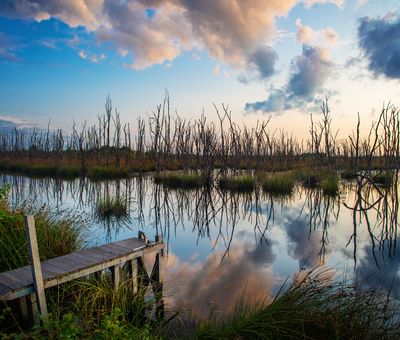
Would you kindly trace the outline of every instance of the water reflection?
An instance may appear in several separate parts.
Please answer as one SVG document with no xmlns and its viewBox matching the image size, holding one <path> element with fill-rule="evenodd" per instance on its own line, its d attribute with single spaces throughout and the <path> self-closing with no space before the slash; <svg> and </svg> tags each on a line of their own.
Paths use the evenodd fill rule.
<svg viewBox="0 0 400 340">
<path fill-rule="evenodd" d="M 397 246 L 399 199 L 398 176 L 396 175 L 390 187 L 383 188 L 362 179 L 341 183 L 340 197 L 325 196 L 319 189 L 307 189 L 297 186 L 291 196 L 271 196 L 258 189 L 251 193 L 233 193 L 220 190 L 214 187 L 195 190 L 171 190 L 161 185 L 154 184 L 152 177 L 140 177 L 115 181 L 94 182 L 84 179 L 65 181 L 54 179 L 36 179 L 24 177 L 1 175 L 0 186 L 11 183 L 10 202 L 17 207 L 26 204 L 38 207 L 46 205 L 56 209 L 68 208 L 87 217 L 90 230 L 88 242 L 92 245 L 135 236 L 138 230 L 144 230 L 149 237 L 155 234 L 162 234 L 167 243 L 169 276 L 174 279 L 180 272 L 188 286 L 174 297 L 181 305 L 186 305 L 188 301 L 196 302 L 199 315 L 212 306 L 217 309 L 228 303 L 223 296 L 228 293 L 233 297 L 240 296 L 246 287 L 249 298 L 258 298 L 289 275 L 301 269 L 326 265 L 338 268 L 352 268 L 358 278 L 368 284 L 377 284 L 385 288 L 400 282 L 399 273 L 400 259 Z M 127 217 L 120 219 L 113 218 L 105 219 L 96 218 L 94 213 L 97 202 L 109 198 L 120 199 L 126 203 Z"/>
</svg>

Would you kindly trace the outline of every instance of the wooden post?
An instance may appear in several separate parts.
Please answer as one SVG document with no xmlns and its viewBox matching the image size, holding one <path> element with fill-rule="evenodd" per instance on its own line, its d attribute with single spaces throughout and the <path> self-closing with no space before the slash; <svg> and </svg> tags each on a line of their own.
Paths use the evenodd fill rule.
<svg viewBox="0 0 400 340">
<path fill-rule="evenodd" d="M 164 270 L 164 249 L 161 249 L 157 254 L 153 270 L 152 277 L 156 282 L 155 284 L 154 291 L 158 299 L 156 306 L 156 315 L 158 319 L 164 319 L 164 309 L 163 292 Z M 158 243 L 163 241 L 162 235 L 156 235 L 154 240 Z"/>
<path fill-rule="evenodd" d="M 119 264 L 116 265 L 110 268 L 111 270 L 112 276 L 112 280 L 114 289 L 118 289 L 119 286 L 121 281 L 121 268 Z"/>
<path fill-rule="evenodd" d="M 42 273 L 38 247 L 36 231 L 35 227 L 35 223 L 33 215 L 29 215 L 24 217 L 28 241 L 28 246 L 31 259 L 31 267 L 32 273 L 38 311 L 44 321 L 47 317 L 47 307 Z M 36 324 L 38 320 L 38 316 L 33 315 Z M 34 313 L 35 315 L 35 308 L 33 308 Z"/>
<path fill-rule="evenodd" d="M 131 260 L 128 260 L 126 264 L 128 273 L 128 279 L 131 280 L 133 292 L 134 295 L 136 295 L 138 291 L 138 267 L 137 260 L 135 259 Z"/>
</svg>

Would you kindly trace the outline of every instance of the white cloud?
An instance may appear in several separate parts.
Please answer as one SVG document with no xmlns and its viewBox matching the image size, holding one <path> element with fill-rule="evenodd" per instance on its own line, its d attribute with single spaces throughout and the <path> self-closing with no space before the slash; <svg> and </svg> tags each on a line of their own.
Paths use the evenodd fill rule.
<svg viewBox="0 0 400 340">
<path fill-rule="evenodd" d="M 345 0 L 305 0 L 303 1 L 306 7 L 309 8 L 313 6 L 313 5 L 318 3 L 320 4 L 324 4 L 331 3 L 336 5 L 341 8 L 344 6 L 345 2 Z"/>
</svg>

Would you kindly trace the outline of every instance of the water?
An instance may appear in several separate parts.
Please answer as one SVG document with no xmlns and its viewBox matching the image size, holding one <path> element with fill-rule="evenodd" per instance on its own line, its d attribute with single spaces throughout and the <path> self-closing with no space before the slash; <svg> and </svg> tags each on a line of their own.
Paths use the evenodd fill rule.
<svg viewBox="0 0 400 340">
<path fill-rule="evenodd" d="M 299 271 L 317 266 L 334 268 L 339 274 L 367 285 L 390 289 L 395 297 L 400 297 L 400 256 L 397 243 L 399 202 L 397 183 L 390 190 L 367 185 L 359 189 L 355 182 L 341 182 L 340 197 L 324 196 L 319 189 L 307 189 L 297 186 L 290 197 L 273 197 L 258 190 L 250 194 L 235 194 L 214 190 L 171 190 L 154 183 L 152 176 L 114 181 L 95 182 L 84 179 L 68 181 L 0 175 L 0 186 L 11 183 L 10 202 L 13 206 L 29 206 L 35 209 L 45 206 L 60 212 L 67 209 L 84 218 L 87 227 L 84 232 L 87 247 L 135 236 L 142 229 L 150 239 L 156 234 L 162 234 L 167 244 L 166 288 L 167 300 L 170 305 L 191 308 L 198 316 L 206 316 L 210 310 L 228 312 L 234 305 L 236 300 L 242 298 L 256 301 L 276 292 L 286 280 Z M 126 201 L 129 218 L 100 220 L 95 213 L 96 202 L 107 197 L 120 197 Z"/>
</svg>

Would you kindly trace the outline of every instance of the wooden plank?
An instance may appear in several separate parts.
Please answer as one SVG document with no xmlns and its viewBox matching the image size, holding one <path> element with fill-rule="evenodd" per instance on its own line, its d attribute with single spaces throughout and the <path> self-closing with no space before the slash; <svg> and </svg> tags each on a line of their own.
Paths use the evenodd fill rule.
<svg viewBox="0 0 400 340">
<path fill-rule="evenodd" d="M 44 290 L 44 286 L 42 273 L 39 253 L 38 248 L 36 232 L 34 219 L 33 215 L 29 215 L 24 217 L 26 230 L 29 242 L 28 242 L 30 257 L 31 257 L 32 273 L 35 291 L 39 312 L 44 319 L 48 318 L 47 317 L 47 306 L 45 294 Z"/>
<path fill-rule="evenodd" d="M 9 283 L 8 285 L 10 288 L 15 289 L 21 287 L 27 286 L 28 285 L 33 284 L 33 280 L 31 276 L 29 279 L 25 278 L 22 276 L 16 275 L 15 272 L 11 271 L 10 271 L 8 272 L 1 273 L 1 276 L 10 280 L 11 286 Z"/>
<path fill-rule="evenodd" d="M 83 269 L 78 267 L 74 265 L 64 261 L 68 259 L 68 255 L 63 256 L 56 259 L 47 260 L 42 263 L 42 272 L 45 279 L 44 287 L 47 288 L 78 278 L 109 268 L 115 265 L 119 265 L 127 261 L 136 259 L 150 253 L 159 251 L 165 248 L 163 243 L 156 244 L 153 244 L 129 253 L 130 254 L 118 255 L 114 254 L 113 251 L 106 250 L 99 247 L 92 248 L 85 250 L 79 252 L 80 258 L 86 251 L 88 255 L 103 259 L 108 259 Z M 12 291 L 5 283 L 1 289 L 1 282 L 0 281 L 0 300 L 10 300 L 24 296 L 33 292 L 33 286 L 22 287 L 18 290 Z M 22 270 L 24 267 L 16 270 Z M 8 280 L 7 282 L 11 284 Z"/>
<path fill-rule="evenodd" d="M 11 289 L 9 287 L 2 284 L 0 284 L 0 296 L 3 296 L 10 292 Z"/>
</svg>

